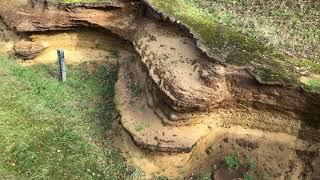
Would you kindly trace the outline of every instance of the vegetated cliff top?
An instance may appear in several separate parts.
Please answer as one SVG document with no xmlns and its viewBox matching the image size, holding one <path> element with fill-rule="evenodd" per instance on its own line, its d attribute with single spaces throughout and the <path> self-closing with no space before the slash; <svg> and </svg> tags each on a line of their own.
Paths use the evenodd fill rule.
<svg viewBox="0 0 320 180">
<path fill-rule="evenodd" d="M 199 40 L 199 44 L 204 46 L 210 56 L 219 61 L 242 66 L 246 66 L 250 72 L 256 76 L 263 82 L 274 83 L 276 82 L 302 85 L 308 88 L 315 89 L 319 89 L 320 85 L 320 79 L 318 75 L 320 71 L 320 22 L 318 18 L 320 14 L 320 9 L 319 2 L 315 1 L 298 2 L 290 0 L 281 0 L 261 1 L 257 0 L 243 1 L 237 1 L 217 0 L 213 1 L 203 0 L 149 0 L 150 4 L 154 6 L 157 10 L 175 18 L 185 24 Z M 306 81 L 302 82 L 300 77 L 308 77 Z"/>
</svg>

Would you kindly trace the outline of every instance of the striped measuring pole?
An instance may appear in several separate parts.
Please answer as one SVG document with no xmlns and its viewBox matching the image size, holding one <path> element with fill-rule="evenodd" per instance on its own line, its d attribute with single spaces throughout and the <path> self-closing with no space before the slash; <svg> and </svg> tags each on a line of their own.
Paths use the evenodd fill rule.
<svg viewBox="0 0 320 180">
<path fill-rule="evenodd" d="M 59 73 L 59 78 L 60 82 L 62 82 L 66 81 L 66 67 L 64 57 L 64 50 L 60 49 L 58 50 L 57 51 L 58 57 Z"/>
</svg>

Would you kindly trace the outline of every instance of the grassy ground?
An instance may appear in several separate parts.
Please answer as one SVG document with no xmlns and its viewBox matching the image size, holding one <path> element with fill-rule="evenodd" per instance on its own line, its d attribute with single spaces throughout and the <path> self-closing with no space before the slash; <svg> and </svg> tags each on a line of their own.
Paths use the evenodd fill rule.
<svg viewBox="0 0 320 180">
<path fill-rule="evenodd" d="M 319 12 L 319 8 L 316 1 L 300 2 L 303 4 L 290 6 L 290 0 L 280 1 L 273 0 L 268 2 L 255 0 L 247 1 L 235 1 L 217 0 L 213 1 L 203 0 L 149 0 L 154 6 L 165 13 L 175 17 L 188 26 L 208 49 L 210 53 L 214 54 L 216 59 L 233 64 L 244 66 L 251 67 L 253 73 L 259 76 L 265 81 L 273 82 L 300 83 L 298 79 L 302 71 L 306 70 L 310 73 L 320 74 L 319 45 Z M 295 6 L 305 6 L 300 9 Z"/>
<path fill-rule="evenodd" d="M 320 1 L 314 1 L 272 0 L 267 1 L 253 0 L 248 1 L 246 0 L 233 1 L 221 0 L 210 1 L 206 0 L 193 0 L 193 3 L 204 10 L 206 10 L 215 17 L 216 21 L 233 28 L 254 38 L 256 38 L 268 45 L 276 47 L 289 54 L 300 58 L 319 59 L 320 57 L 320 23 L 319 19 L 320 13 Z"/>
<path fill-rule="evenodd" d="M 134 172 L 134 168 L 128 166 L 122 156 L 112 147 L 111 142 L 106 135 L 110 130 L 112 121 L 117 115 L 113 102 L 114 88 L 116 77 L 116 68 L 106 65 L 83 65 L 68 67 L 68 81 L 62 84 L 57 81 L 55 65 L 45 66 L 21 67 L 5 57 L 0 57 L 0 172 L 1 179 L 23 179 L 27 178 L 42 179 L 90 179 L 124 179 Z"/>
</svg>

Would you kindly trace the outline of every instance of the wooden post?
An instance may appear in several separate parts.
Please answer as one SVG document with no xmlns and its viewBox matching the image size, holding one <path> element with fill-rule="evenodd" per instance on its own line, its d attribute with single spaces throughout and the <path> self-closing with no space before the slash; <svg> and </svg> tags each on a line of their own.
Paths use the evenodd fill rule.
<svg viewBox="0 0 320 180">
<path fill-rule="evenodd" d="M 60 50 L 57 50 L 58 57 L 59 73 L 59 80 L 62 82 L 66 81 L 66 68 L 64 60 L 64 51 L 62 49 L 58 49 Z"/>
</svg>

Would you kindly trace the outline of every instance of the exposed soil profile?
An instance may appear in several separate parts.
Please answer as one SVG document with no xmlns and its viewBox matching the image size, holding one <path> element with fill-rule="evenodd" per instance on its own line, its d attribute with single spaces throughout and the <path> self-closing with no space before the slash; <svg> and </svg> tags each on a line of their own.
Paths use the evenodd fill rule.
<svg viewBox="0 0 320 180">
<path fill-rule="evenodd" d="M 64 48 L 67 62 L 71 64 L 92 61 L 99 63 L 111 58 L 117 60 L 119 69 L 114 102 L 120 115 L 119 120 L 111 133 L 115 146 L 119 148 L 129 163 L 141 169 L 148 180 L 161 176 L 176 179 L 195 179 L 203 173 L 214 179 L 229 179 L 251 177 L 258 179 L 320 179 L 320 92 L 309 91 L 301 87 L 278 83 L 263 83 L 245 67 L 221 63 L 205 55 L 197 45 L 195 40 L 185 28 L 169 20 L 161 18 L 153 8 L 142 2 L 134 3 L 119 0 L 100 4 L 58 4 L 50 2 L 45 10 L 41 10 L 44 2 L 40 1 L 33 8 L 25 1 L 10 2 L 0 1 L 0 14 L 4 23 L 1 33 L 2 38 L 0 52 L 18 56 L 24 59 L 23 65 L 56 63 L 56 49 Z"/>
<path fill-rule="evenodd" d="M 319 155 L 319 145 L 312 145 L 306 142 L 296 139 L 295 137 L 280 133 L 270 133 L 258 130 L 245 129 L 238 126 L 227 128 L 217 128 L 201 139 L 190 153 L 175 153 L 171 154 L 147 151 L 143 151 L 135 146 L 128 135 L 122 128 L 118 126 L 118 133 L 115 134 L 116 138 L 114 140 L 118 147 L 123 151 L 125 156 L 130 163 L 134 164 L 142 170 L 145 174 L 147 179 L 159 176 L 166 176 L 175 179 L 182 179 L 186 177 L 191 179 L 196 175 L 200 173 L 207 172 L 220 175 L 220 171 L 224 169 L 228 169 L 224 162 L 224 158 L 235 153 L 245 160 L 249 159 L 257 165 L 254 170 L 254 174 L 258 175 L 260 179 L 317 179 L 318 175 L 318 169 L 319 159 L 312 158 Z M 217 179 L 229 179 L 221 177 Z"/>
</svg>

